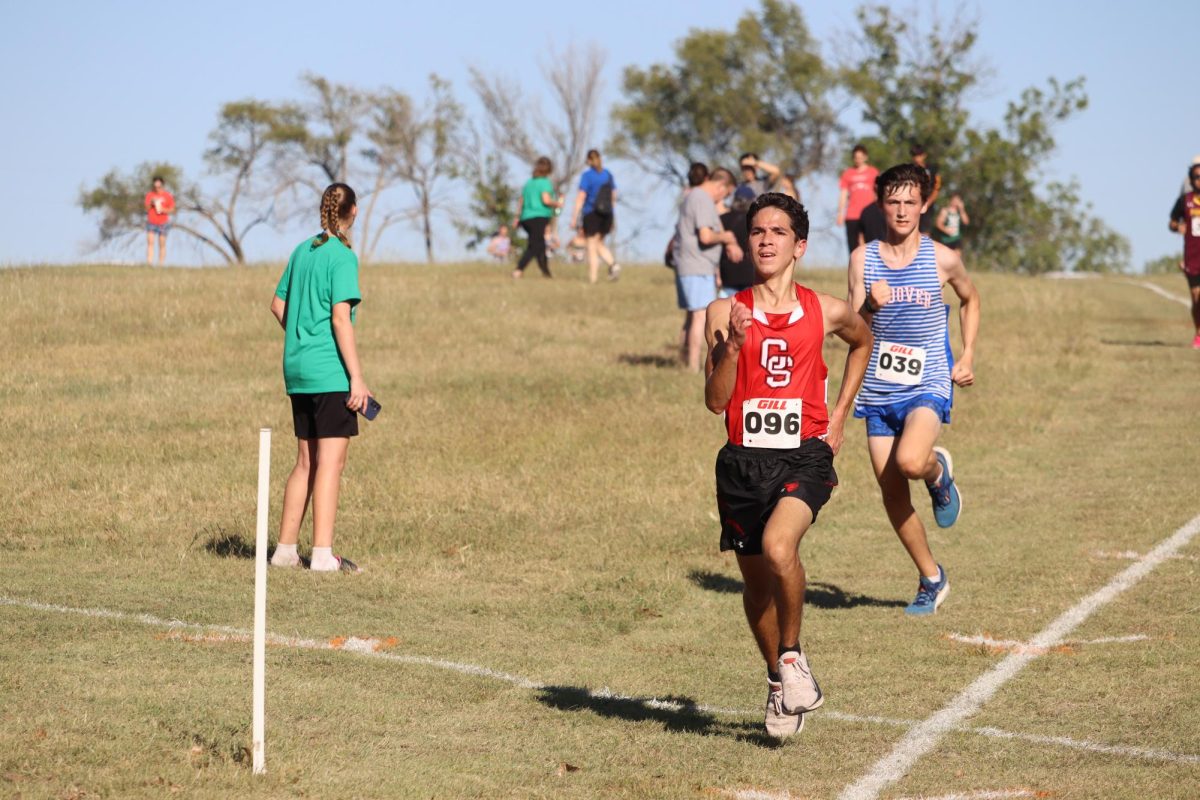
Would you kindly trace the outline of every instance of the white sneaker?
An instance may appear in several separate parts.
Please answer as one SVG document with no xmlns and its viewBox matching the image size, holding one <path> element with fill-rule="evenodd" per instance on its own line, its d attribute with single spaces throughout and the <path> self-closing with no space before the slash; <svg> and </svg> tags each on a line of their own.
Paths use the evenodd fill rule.
<svg viewBox="0 0 1200 800">
<path fill-rule="evenodd" d="M 609 268 L 608 273 L 610 281 L 615 281 L 619 279 L 622 267 L 618 263 L 614 262 Z"/>
<path fill-rule="evenodd" d="M 768 693 L 765 714 L 765 730 L 769 736 L 779 739 L 785 739 L 800 732 L 804 725 L 804 714 L 786 714 L 783 709 L 783 689 L 782 684 L 768 681 Z"/>
<path fill-rule="evenodd" d="M 777 669 L 781 677 L 783 694 L 782 707 L 785 713 L 798 714 L 814 710 L 822 705 L 824 701 L 823 695 L 809 667 L 806 656 L 802 651 L 791 650 L 784 653 L 777 662 Z"/>
</svg>

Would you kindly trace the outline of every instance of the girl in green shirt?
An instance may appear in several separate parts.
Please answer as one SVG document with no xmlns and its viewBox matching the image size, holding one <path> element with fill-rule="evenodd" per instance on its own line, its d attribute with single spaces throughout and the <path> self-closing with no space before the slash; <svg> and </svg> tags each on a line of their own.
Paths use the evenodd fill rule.
<svg viewBox="0 0 1200 800">
<path fill-rule="evenodd" d="M 310 566 L 313 571 L 361 571 L 353 562 L 332 554 L 333 531 L 341 479 L 350 438 L 358 433 L 357 411 L 365 411 L 371 393 L 363 379 L 353 326 L 355 310 L 361 298 L 358 283 L 358 262 L 346 234 L 357 216 L 356 195 L 349 186 L 335 182 L 324 191 L 320 209 L 322 233 L 301 243 L 294 251 L 276 289 L 270 309 L 285 332 L 283 367 L 286 388 L 291 401 L 299 455 L 285 487 L 278 545 L 270 563 L 277 566 L 298 566 L 297 546 L 300 526 L 310 501 L 313 509 L 313 552 Z"/>
</svg>

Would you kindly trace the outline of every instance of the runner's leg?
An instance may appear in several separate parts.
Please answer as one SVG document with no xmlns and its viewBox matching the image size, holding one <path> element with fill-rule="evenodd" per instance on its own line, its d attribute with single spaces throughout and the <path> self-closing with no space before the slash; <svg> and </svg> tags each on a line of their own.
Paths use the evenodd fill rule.
<svg viewBox="0 0 1200 800">
<path fill-rule="evenodd" d="M 868 436 L 868 445 L 872 466 L 879 484 L 886 513 L 901 542 L 922 575 L 932 576 L 938 574 L 937 562 L 933 557 L 928 545 L 925 527 L 912 506 L 908 479 L 900 470 L 895 461 L 895 451 L 899 442 L 895 437 Z"/>
<path fill-rule="evenodd" d="M 812 511 L 804 501 L 794 497 L 784 497 L 776 505 L 763 532 L 763 558 L 774 579 L 774 604 L 777 616 L 779 645 L 786 647 L 798 644 L 806 583 L 805 571 L 798 553 L 799 542 L 813 521 Z"/>
</svg>

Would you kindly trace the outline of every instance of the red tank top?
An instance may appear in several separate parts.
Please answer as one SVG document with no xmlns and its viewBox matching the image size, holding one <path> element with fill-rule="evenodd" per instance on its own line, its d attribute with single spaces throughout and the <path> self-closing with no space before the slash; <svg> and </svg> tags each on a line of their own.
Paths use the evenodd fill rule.
<svg viewBox="0 0 1200 800">
<path fill-rule="evenodd" d="M 826 436 L 828 427 L 827 396 L 827 368 L 823 358 L 824 323 L 819 299 L 814 291 L 796 284 L 795 291 L 799 306 L 789 314 L 768 314 L 755 309 L 752 288 L 735 294 L 736 299 L 750 308 L 754 319 L 747 331 L 746 342 L 739 354 L 736 381 L 731 399 L 725 410 L 725 420 L 729 441 L 735 445 L 784 449 L 799 446 L 799 440 Z"/>
</svg>

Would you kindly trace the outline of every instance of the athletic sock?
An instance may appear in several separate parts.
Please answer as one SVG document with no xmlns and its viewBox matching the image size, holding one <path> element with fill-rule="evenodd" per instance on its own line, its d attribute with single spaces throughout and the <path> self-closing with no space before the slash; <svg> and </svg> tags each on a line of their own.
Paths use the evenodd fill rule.
<svg viewBox="0 0 1200 800">
<path fill-rule="evenodd" d="M 927 486 L 934 487 L 939 485 L 944 473 L 944 468 L 939 464 L 938 474 L 932 482 L 927 482 Z"/>
<path fill-rule="evenodd" d="M 943 574 L 941 569 L 939 568 L 938 572 L 932 576 L 925 575 L 924 578 L 929 581 L 935 583 L 940 582 Z"/>
<path fill-rule="evenodd" d="M 271 558 L 271 564 L 279 566 L 291 566 L 299 563 L 299 559 L 297 549 L 297 544 L 278 544 Z"/>
<path fill-rule="evenodd" d="M 325 547 L 323 548 L 313 547 L 310 569 L 316 571 L 335 571 L 339 569 L 339 561 L 333 556 L 331 547 Z"/>
<path fill-rule="evenodd" d="M 778 645 L 778 654 L 781 658 L 785 653 L 794 651 L 798 653 L 800 651 L 800 647 L 798 643 L 790 646 Z"/>
<path fill-rule="evenodd" d="M 781 676 L 778 672 L 774 671 L 768 670 L 768 679 L 771 683 L 780 684 L 781 682 Z"/>
</svg>

